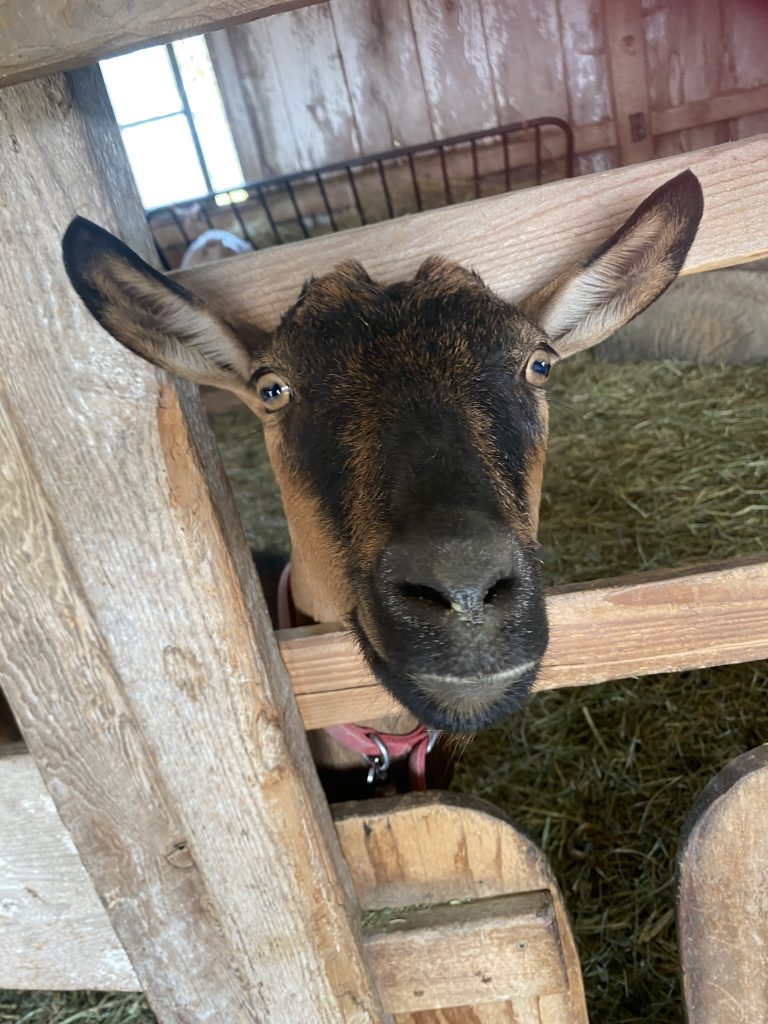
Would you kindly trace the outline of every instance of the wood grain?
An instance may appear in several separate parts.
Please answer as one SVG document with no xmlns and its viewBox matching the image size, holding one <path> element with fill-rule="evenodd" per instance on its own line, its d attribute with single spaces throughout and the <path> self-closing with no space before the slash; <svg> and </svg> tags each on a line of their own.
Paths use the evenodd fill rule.
<svg viewBox="0 0 768 1024">
<path fill-rule="evenodd" d="M 45 988 L 67 990 L 92 987 L 113 991 L 137 991 L 141 987 L 124 949 L 113 928 L 73 842 L 58 813 L 31 755 L 24 753 L 2 756 L 4 748 L 0 748 L 0 989 L 24 989 Z"/>
<path fill-rule="evenodd" d="M 750 1024 L 768 1019 L 768 887 L 765 882 L 768 859 L 768 832 L 765 827 L 765 809 L 768 804 L 768 747 L 764 746 L 736 758 L 713 779 L 700 795 L 685 827 L 679 853 L 677 889 L 681 964 L 688 1024 Z"/>
<path fill-rule="evenodd" d="M 710 3 L 706 15 L 696 4 L 662 0 L 655 4 L 644 3 L 643 25 L 646 43 L 649 94 L 651 110 L 662 117 L 665 111 L 693 102 L 705 100 L 722 93 L 723 70 L 729 59 L 723 39 L 721 0 Z M 662 157 L 727 141 L 731 136 L 724 125 L 696 124 L 659 136 L 659 124 L 654 122 L 654 154 Z M 733 53 L 731 59 L 741 62 L 741 55 Z M 758 5 L 748 4 L 753 11 Z"/>
<path fill-rule="evenodd" d="M 536 846 L 484 801 L 435 792 L 425 795 L 336 806 L 336 829 L 361 902 L 366 909 L 408 908 L 394 915 L 402 924 L 379 928 L 365 936 L 365 948 L 385 1006 L 397 1014 L 398 1024 L 425 1024 L 433 1020 L 552 1024 L 582 1024 L 586 1022 L 579 964 L 562 898 L 544 856 Z M 0 987 L 135 990 L 140 986 L 29 754 L 20 753 L 0 760 Z M 423 1007 L 446 1007 L 471 995 L 483 1004 L 477 1017 L 459 1016 L 464 1010 L 444 1010 L 446 1016 L 434 1015 Z"/>
<path fill-rule="evenodd" d="M 108 342 L 72 291 L 61 263 L 60 239 L 73 213 L 80 212 L 122 233 L 143 253 L 151 251 L 147 228 L 97 69 L 0 91 L 0 177 L 11 202 L 0 205 L 0 231 L 5 247 L 0 270 L 0 503 L 0 674 L 4 693 L 149 1001 L 162 1022 L 222 1019 L 238 1024 L 257 1019 L 368 1022 L 382 1019 L 362 956 L 356 902 L 272 633 L 239 519 L 198 400 Z"/>
<path fill-rule="evenodd" d="M 333 0 L 330 9 L 362 151 L 368 154 L 427 141 L 433 136 L 422 69 L 420 65 L 408 0 L 344 0 Z"/>
<path fill-rule="evenodd" d="M 0 6 L 0 85 L 7 85 L 70 68 L 80 67 L 110 56 L 236 23 L 315 4 L 320 0 L 159 0 L 133 0 L 128 4 L 118 0 L 101 0 L 95 5 L 84 0 L 5 0 Z"/>
<path fill-rule="evenodd" d="M 651 117 L 652 134 L 659 135 L 713 124 L 731 119 L 736 119 L 768 110 L 768 84 L 700 100 L 696 100 L 663 110 L 652 112 Z"/>
<path fill-rule="evenodd" d="M 564 994 L 568 988 L 551 897 L 549 891 L 521 893 L 431 907 L 404 908 L 365 938 L 365 949 L 385 1011 L 397 1014 L 524 998 Z M 431 836 L 430 843 L 440 842 L 437 835 Z"/>
<path fill-rule="evenodd" d="M 446 3 L 442 0 L 409 0 L 419 62 L 427 98 L 433 139 L 492 127 L 499 123 L 492 83 L 492 72 L 482 18 L 481 0 L 465 0 L 461 3 Z"/>
<path fill-rule="evenodd" d="M 371 275 L 387 283 L 414 273 L 425 257 L 436 251 L 475 268 L 490 286 L 508 299 L 518 299 L 545 283 L 607 238 L 657 185 L 690 166 L 700 177 L 705 194 L 705 209 L 698 235 L 689 253 L 683 273 L 693 273 L 768 256 L 768 135 L 755 139 L 583 177 L 431 211 L 261 252 L 256 252 L 174 275 L 181 284 L 213 301 L 232 318 L 273 327 L 287 307 L 296 301 L 303 280 L 349 258 L 361 260 Z"/>
<path fill-rule="evenodd" d="M 550 893 L 561 948 L 567 986 L 566 993 L 515 998 L 507 1002 L 433 1011 L 396 1014 L 396 1024 L 485 1024 L 586 1024 L 587 1018 L 579 962 L 562 897 L 542 851 L 492 806 L 484 801 L 455 794 L 434 792 L 387 800 L 374 800 L 334 806 L 335 822 L 344 853 L 353 869 L 353 877 L 361 906 L 370 909 L 445 902 L 456 899 L 478 899 L 542 889 Z"/>
<path fill-rule="evenodd" d="M 598 683 L 614 679 L 768 658 L 768 557 L 761 555 L 725 563 L 648 573 L 552 590 L 547 599 L 551 638 L 537 685 L 537 690 Z M 280 650 L 296 693 L 306 728 L 393 713 L 398 706 L 375 682 L 349 635 L 330 624 L 278 632 Z"/>
<path fill-rule="evenodd" d="M 610 78 L 610 85 L 618 143 L 620 163 L 624 165 L 650 160 L 654 154 L 650 122 L 650 108 L 646 67 L 646 50 L 643 29 L 641 0 L 603 0 L 603 17 L 606 37 Z M 633 125 L 633 119 L 641 119 L 641 124 Z"/>
</svg>

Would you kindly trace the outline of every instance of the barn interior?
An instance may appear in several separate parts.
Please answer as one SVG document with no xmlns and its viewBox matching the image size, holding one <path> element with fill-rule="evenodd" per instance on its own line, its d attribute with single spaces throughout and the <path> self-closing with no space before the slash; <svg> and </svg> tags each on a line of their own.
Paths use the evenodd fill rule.
<svg viewBox="0 0 768 1024">
<path fill-rule="evenodd" d="M 208 34 L 204 40 L 241 173 L 216 190 L 200 139 L 193 130 L 190 143 L 207 187 L 147 208 L 160 264 L 173 271 L 197 237 L 212 229 L 233 233 L 249 248 L 266 248 L 431 209 L 768 133 L 768 6 L 756 0 L 568 0 L 534 4 L 503 0 L 331 0 Z M 767 741 L 768 663 L 754 662 L 537 694 L 517 716 L 462 745 L 452 787 L 491 800 L 536 840 L 551 859 L 574 923 L 591 1020 L 615 1024 L 664 1024 L 683 1019 L 675 919 L 674 866 L 678 839 L 697 792 L 733 756 Z M 766 552 L 768 533 L 768 279 L 761 264 L 685 278 L 615 340 L 562 366 L 551 394 L 551 440 L 545 477 L 541 530 L 548 584 L 557 585 Z M 286 525 L 257 424 L 248 410 L 209 397 L 210 418 L 252 547 L 287 552 Z M 147 1024 L 155 1019 L 142 997 L 134 994 L 9 992 L 0 992 L 0 1019 L 27 1024 Z M 185 80 L 183 55 L 158 47 L 177 83 L 179 108 L 122 124 L 123 136 L 160 118 L 180 117 L 194 128 L 193 76 Z"/>
</svg>

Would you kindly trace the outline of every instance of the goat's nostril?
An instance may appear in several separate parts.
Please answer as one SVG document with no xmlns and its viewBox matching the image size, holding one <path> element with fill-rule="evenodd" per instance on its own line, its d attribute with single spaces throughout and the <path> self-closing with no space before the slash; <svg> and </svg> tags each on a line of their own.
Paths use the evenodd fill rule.
<svg viewBox="0 0 768 1024">
<path fill-rule="evenodd" d="M 515 587 L 515 582 L 513 578 L 506 577 L 498 580 L 489 588 L 483 600 L 484 605 L 492 605 L 498 603 L 514 591 Z"/>
<path fill-rule="evenodd" d="M 439 591 L 428 586 L 404 583 L 401 583 L 398 588 L 402 597 L 409 601 L 416 602 L 427 602 L 442 609 L 450 610 L 452 606 L 448 597 Z"/>
</svg>

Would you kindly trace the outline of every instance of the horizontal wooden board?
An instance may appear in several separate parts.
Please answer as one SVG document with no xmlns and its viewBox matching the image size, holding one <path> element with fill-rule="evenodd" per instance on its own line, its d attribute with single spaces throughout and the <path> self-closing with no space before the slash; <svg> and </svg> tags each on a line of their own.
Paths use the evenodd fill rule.
<svg viewBox="0 0 768 1024">
<path fill-rule="evenodd" d="M 740 90 L 727 94 L 694 101 L 651 114 L 652 135 L 657 135 L 684 130 L 744 116 L 762 111 L 768 110 L 768 84 L 749 89 Z"/>
<path fill-rule="evenodd" d="M 683 272 L 693 273 L 768 256 L 768 135 L 752 139 L 564 181 L 413 215 L 307 241 L 251 253 L 173 275 L 187 287 L 214 302 L 232 318 L 271 327 L 296 299 L 302 282 L 311 275 L 324 273 L 343 259 L 360 259 L 372 276 L 388 283 L 413 273 L 427 255 L 437 252 L 477 269 L 488 285 L 509 299 L 519 299 L 585 255 L 607 238 L 655 187 L 690 166 L 701 180 L 705 197 L 705 213 Z"/>
<path fill-rule="evenodd" d="M 768 658 L 768 557 L 762 555 L 726 563 L 635 575 L 553 590 L 547 599 L 551 638 L 537 686 L 538 690 L 592 684 L 614 679 Z M 348 634 L 329 624 L 278 632 L 281 653 L 294 686 L 305 725 L 309 729 L 393 712 L 398 708 L 386 692 L 377 685 Z"/>
<path fill-rule="evenodd" d="M 546 890 L 493 897 L 476 901 L 419 908 L 405 908 L 393 918 L 388 914 L 380 928 L 364 937 L 364 947 L 385 1011 L 394 1014 L 468 1005 L 477 1002 L 496 1002 L 521 997 L 546 996 L 565 992 L 567 984 L 551 897 Z"/>
<path fill-rule="evenodd" d="M 80 0 L 6 0 L 0 7 L 0 86 L 92 63 L 104 58 L 175 39 L 276 13 L 316 4 L 320 0 L 183 0 L 133 0 L 129 4 L 118 0 L 99 0 L 98 5 Z"/>
</svg>

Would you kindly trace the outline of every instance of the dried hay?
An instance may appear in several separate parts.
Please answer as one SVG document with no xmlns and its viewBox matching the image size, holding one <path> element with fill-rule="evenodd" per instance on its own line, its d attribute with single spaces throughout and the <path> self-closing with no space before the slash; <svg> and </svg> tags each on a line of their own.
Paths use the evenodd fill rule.
<svg viewBox="0 0 768 1024">
<path fill-rule="evenodd" d="M 571 913 L 582 960 L 591 1019 L 602 1024 L 665 1024 L 682 1019 L 673 904 L 674 859 L 678 834 L 696 793 L 730 758 L 768 739 L 768 665 L 761 663 L 656 677 L 536 695 L 522 714 L 475 739 L 462 756 L 454 787 L 492 800 L 542 845 L 551 859 Z M 588 354 L 560 368 L 552 392 L 552 435 L 542 514 L 541 537 L 551 582 L 577 581 L 765 550 L 768 533 L 768 365 L 734 368 L 685 366 L 669 362 L 623 366 L 598 362 Z M 216 417 L 214 425 L 253 547 L 287 549 L 285 525 L 256 425 L 246 410 Z M 0 1020 L 28 1024 L 131 1024 L 153 1020 L 137 996 L 49 995 L 0 996 Z"/>
</svg>

